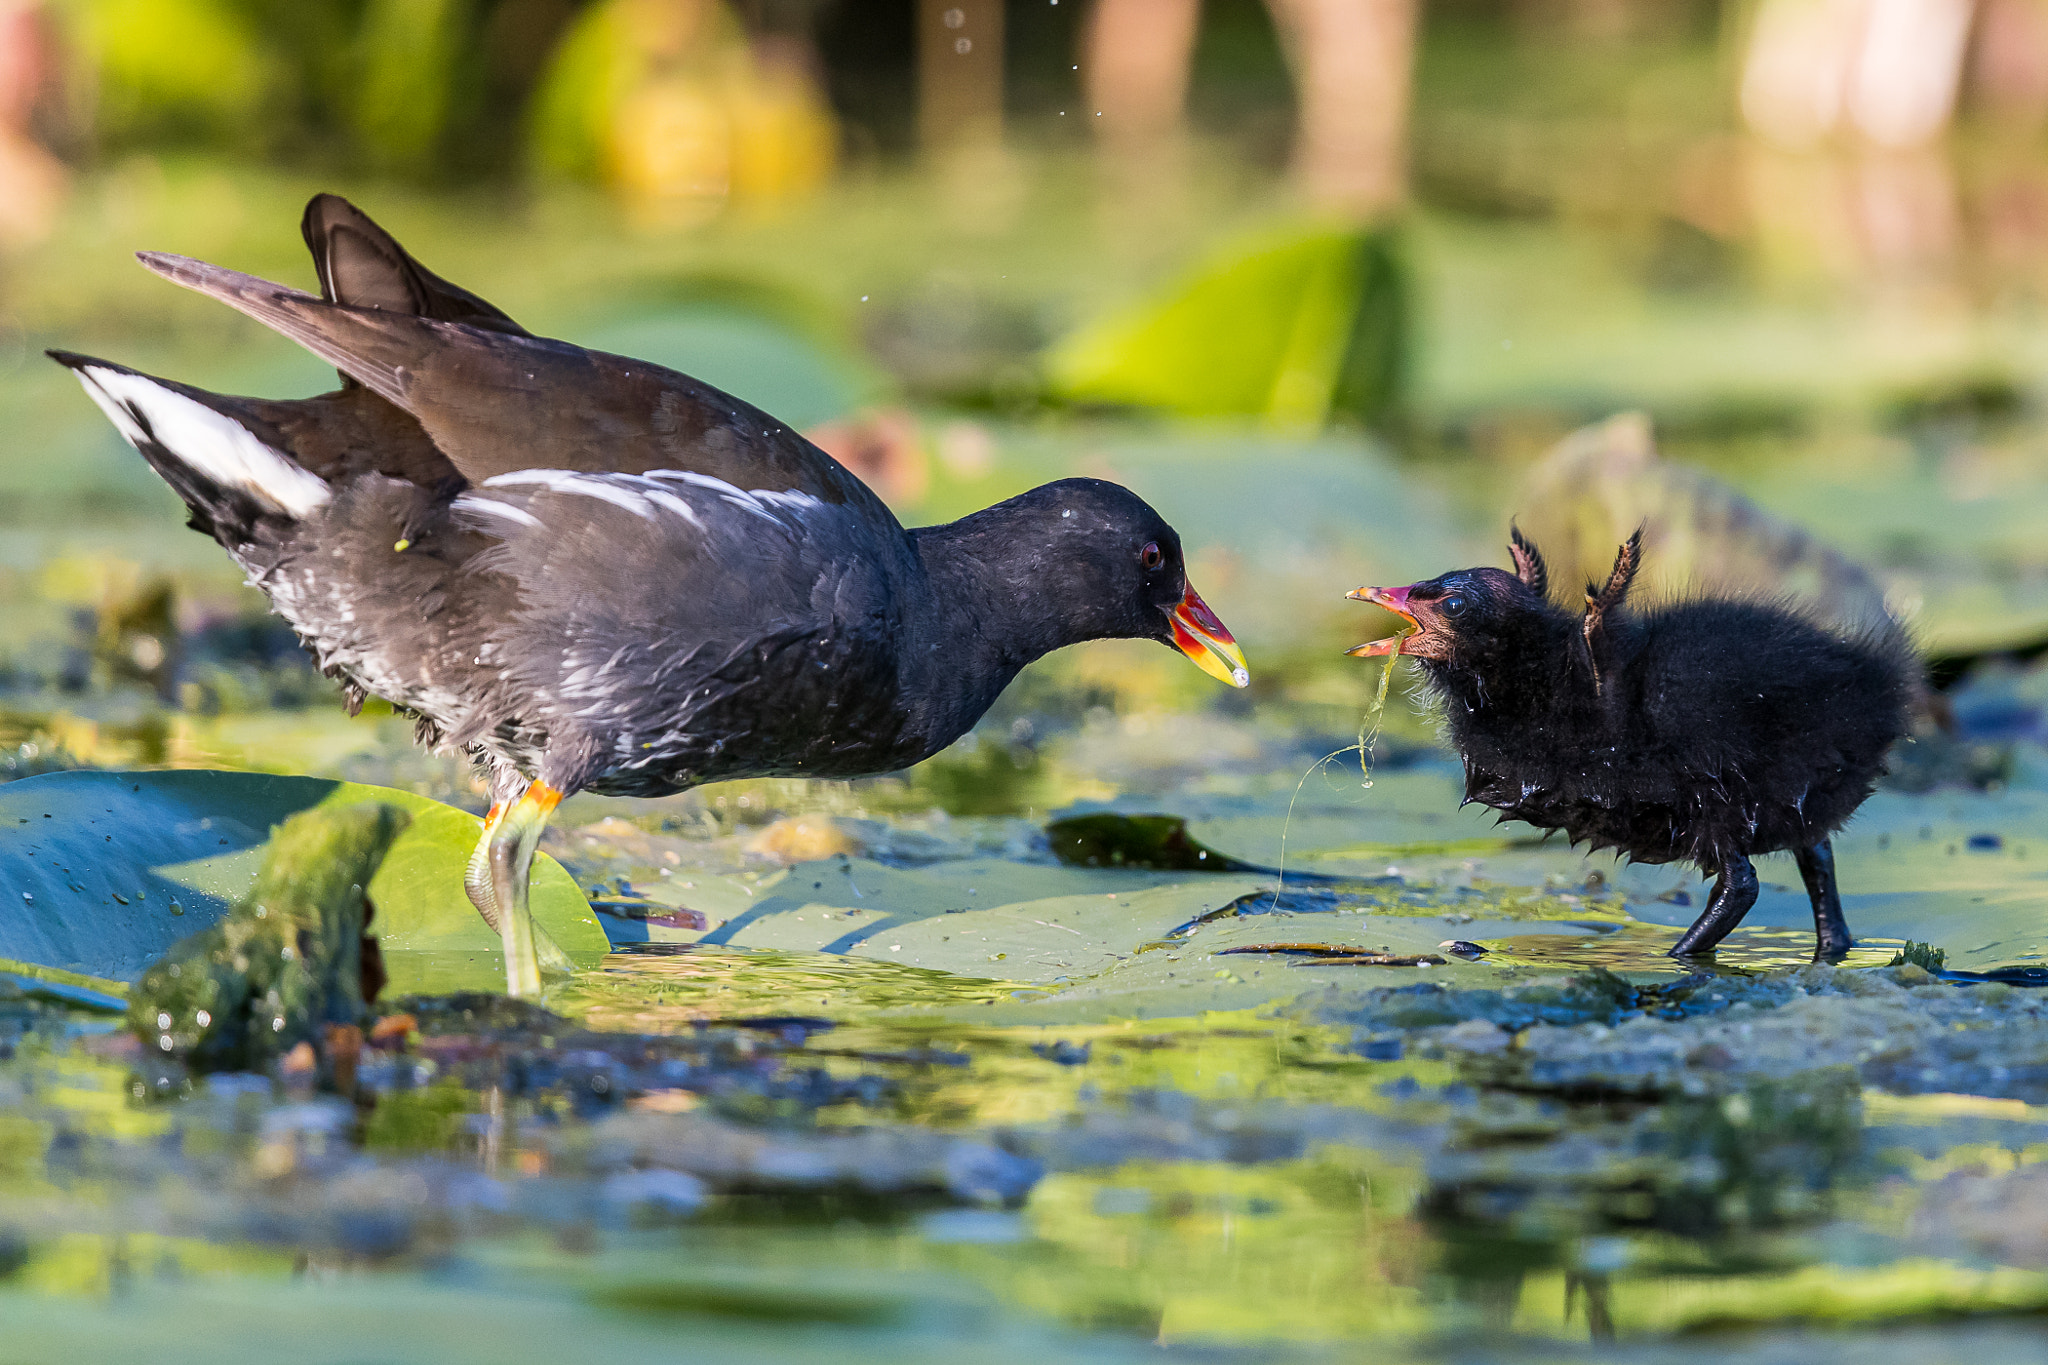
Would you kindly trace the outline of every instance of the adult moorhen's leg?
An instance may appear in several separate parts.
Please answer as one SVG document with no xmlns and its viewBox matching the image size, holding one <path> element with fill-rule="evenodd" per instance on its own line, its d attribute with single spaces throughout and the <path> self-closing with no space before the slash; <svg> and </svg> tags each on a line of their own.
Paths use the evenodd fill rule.
<svg viewBox="0 0 2048 1365">
<path fill-rule="evenodd" d="M 1710 952 L 1739 924 L 1756 900 L 1759 888 L 1758 879 L 1748 858 L 1740 854 L 1729 854 L 1724 861 L 1707 907 L 1670 952 L 1671 957 L 1686 957 Z"/>
<path fill-rule="evenodd" d="M 507 995 L 532 998 L 540 993 L 542 958 L 556 968 L 567 959 L 531 918 L 528 894 L 532 857 L 548 817 L 563 795 L 542 783 L 534 782 L 515 799 L 495 803 L 465 873 L 465 891 L 487 923 L 500 933 L 507 973 Z"/>
<path fill-rule="evenodd" d="M 1795 850 L 1795 858 L 1812 906 L 1816 931 L 1815 962 L 1839 962 L 1853 946 L 1854 940 L 1844 918 L 1837 886 L 1831 842 L 1825 839 L 1810 847 Z"/>
</svg>

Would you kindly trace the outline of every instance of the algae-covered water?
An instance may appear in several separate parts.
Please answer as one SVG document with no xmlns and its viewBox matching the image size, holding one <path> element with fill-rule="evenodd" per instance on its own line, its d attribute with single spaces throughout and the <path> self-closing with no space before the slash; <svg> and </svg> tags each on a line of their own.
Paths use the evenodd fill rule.
<svg viewBox="0 0 2048 1365">
<path fill-rule="evenodd" d="M 2048 993 L 1886 965 L 1908 935 L 1946 946 L 1945 972 L 2037 963 L 2043 851 L 2027 842 L 2048 794 L 2023 747 L 1996 790 L 1881 791 L 1839 845 L 1847 913 L 1863 945 L 1843 967 L 1812 967 L 1803 896 L 1766 862 L 1766 895 L 1711 974 L 1687 974 L 1663 957 L 1704 888 L 1673 869 L 1620 869 L 1457 812 L 1453 763 L 1420 750 L 1295 789 L 1300 740 L 1214 714 L 1185 726 L 1096 722 L 1045 743 L 1043 782 L 1121 762 L 1127 792 L 1062 808 L 1185 814 L 1197 851 L 1256 867 L 1288 843 L 1290 876 L 1062 863 L 1040 813 L 965 816 L 917 803 L 915 784 L 834 790 L 765 783 L 679 803 L 573 806 L 548 842 L 597 905 L 615 951 L 530 1011 L 471 996 L 384 1002 L 411 1015 L 369 1053 L 358 1104 L 315 1093 L 310 1074 L 184 1076 L 156 1065 L 122 1029 L 25 994 L 6 1002 L 0 1084 L 0 1284 L 15 1358 L 228 1359 L 282 1342 L 305 1360 L 1048 1358 L 1460 1359 L 1849 1360 L 2034 1359 L 2048 1273 Z M 1404 966 L 1327 965 L 1313 955 L 1243 950 L 1304 942 L 1384 951 Z M 1193 732 L 1238 760 L 1194 779 L 1163 766 Z"/>
<path fill-rule="evenodd" d="M 897 387 L 857 356 L 947 349 L 912 325 L 936 298 L 1049 335 L 1145 273 L 1257 218 L 1226 185 L 1180 226 L 1077 252 L 1062 165 L 1019 162 L 1033 212 L 955 232 L 904 187 L 852 187 L 805 215 L 662 239 L 549 200 L 515 231 L 458 206 L 401 200 L 397 214 L 424 257 L 543 330 L 692 368 L 797 421 L 899 404 L 927 459 L 905 517 L 939 520 L 1066 473 L 1125 480 L 1182 531 L 1193 580 L 1246 647 L 1254 686 L 1230 692 L 1153 645 L 1095 644 L 1034 665 L 966 741 L 911 773 L 856 784 L 736 783 L 654 803 L 573 798 L 544 842 L 583 969 L 526 1012 L 469 993 L 496 969 L 458 897 L 379 904 L 394 971 L 354 1103 L 320 1092 L 307 1071 L 189 1077 L 64 991 L 152 957 L 252 869 L 266 825 L 254 795 L 218 831 L 198 809 L 152 824 L 169 782 L 106 775 L 199 768 L 351 780 L 479 811 L 483 796 L 461 765 L 414 750 L 408 721 L 373 707 L 355 720 L 61 374 L 0 356 L 0 416 L 39 456 L 0 463 L 0 765 L 9 779 L 86 768 L 137 811 L 28 894 L 96 903 L 65 949 L 0 989 L 0 1356 L 25 1360 L 858 1360 L 1913 1361 L 2048 1359 L 2048 993 L 2024 985 L 2048 957 L 2048 671 L 2023 661 L 2048 622 L 2041 525 L 2048 439 L 2027 398 L 1994 422 L 1964 404 L 1989 339 L 2035 355 L 2040 328 L 2023 308 L 1947 309 L 1886 364 L 1811 340 L 1856 332 L 1860 304 L 1766 281 L 1757 293 L 1646 293 L 1566 225 L 1419 213 L 1408 229 L 1425 332 L 1409 429 L 1389 435 L 1147 420 Z M 1340 654 L 1394 624 L 1343 593 L 1503 559 L 1507 517 L 1604 562 L 1621 519 L 1669 526 L 1663 562 L 1812 586 L 1800 532 L 1852 554 L 1943 666 L 1944 693 L 1836 849 L 1856 952 L 1839 967 L 1810 966 L 1811 918 L 1789 859 L 1764 859 L 1758 906 L 1703 973 L 1665 958 L 1707 889 L 1684 868 L 1621 868 L 1459 806 L 1460 773 L 1399 666 L 1367 780 L 1353 753 L 1381 668 Z M 80 221 L 19 273 L 10 304 L 25 335 L 91 347 L 227 390 L 310 393 L 329 381 L 311 361 L 104 263 L 137 246 L 182 249 L 304 282 L 289 231 L 306 188 L 170 167 L 88 184 Z M 1616 392 L 1675 412 L 1661 463 L 1640 422 L 1604 429 L 1618 456 L 1581 487 L 1541 449 Z M 774 274 L 822 308 L 737 313 L 723 275 Z M 47 813 L 10 782 L 0 796 L 31 849 Z M 1906 371 L 1956 385 L 1887 407 Z M 1779 380 L 1825 397 L 1781 412 Z"/>
</svg>

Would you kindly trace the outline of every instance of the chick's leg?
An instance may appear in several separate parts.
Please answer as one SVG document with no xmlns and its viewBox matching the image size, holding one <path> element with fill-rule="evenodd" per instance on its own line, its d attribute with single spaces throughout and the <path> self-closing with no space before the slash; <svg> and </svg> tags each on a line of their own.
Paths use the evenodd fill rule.
<svg viewBox="0 0 2048 1365">
<path fill-rule="evenodd" d="M 1756 901 L 1759 889 L 1758 879 L 1748 858 L 1740 854 L 1729 854 L 1723 861 L 1718 879 L 1706 908 L 1669 953 L 1676 958 L 1708 953 L 1737 926 Z"/>
<path fill-rule="evenodd" d="M 1812 906 L 1816 931 L 1815 962 L 1839 962 L 1855 944 L 1844 917 L 1837 886 L 1831 842 L 1825 839 L 1812 846 L 1795 851 L 1796 862 Z"/>
</svg>

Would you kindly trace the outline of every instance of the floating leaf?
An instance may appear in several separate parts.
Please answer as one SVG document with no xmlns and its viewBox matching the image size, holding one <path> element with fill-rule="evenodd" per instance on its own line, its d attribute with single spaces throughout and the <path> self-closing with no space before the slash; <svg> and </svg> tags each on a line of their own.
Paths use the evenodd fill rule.
<svg viewBox="0 0 2048 1365">
<path fill-rule="evenodd" d="M 735 285 L 720 296 L 687 298 L 671 309 L 604 323 L 578 336 L 580 342 L 593 348 L 629 355 L 680 370 L 752 403 L 801 429 L 843 416 L 874 396 L 881 386 L 850 353 L 832 344 L 821 325 L 802 326 L 802 301 L 785 302 L 764 292 L 752 294 Z"/>
<path fill-rule="evenodd" d="M 1644 529 L 1644 568 L 1640 585 L 1652 598 L 1673 596 L 1702 585 L 1775 597 L 1793 594 L 1829 620 L 1845 625 L 1879 625 L 1886 614 L 1883 586 L 1868 569 L 1793 524 L 1766 511 L 1709 473 L 1659 458 L 1647 416 L 1629 412 L 1576 432 L 1561 441 L 1531 472 L 1521 491 L 1516 516 L 1548 559 L 1552 583 L 1568 591 L 1580 580 L 1603 581 L 1618 545 L 1640 526 Z"/>
<path fill-rule="evenodd" d="M 393 846 L 369 888 L 394 993 L 463 988 L 499 989 L 504 979 L 498 941 L 467 900 L 460 875 L 481 830 L 476 817 L 409 792 L 319 779 L 212 771 L 136 772 L 77 771 L 48 774 L 0 786 L 0 956 L 15 970 L 51 969 L 110 982 L 130 982 L 179 940 L 216 923 L 253 885 L 273 825 L 310 808 L 376 801 L 398 806 L 413 822 Z M 603 936 L 573 880 L 549 858 L 536 857 L 531 901 L 540 926 L 580 965 L 592 964 L 606 950 Z"/>
<path fill-rule="evenodd" d="M 1058 344 L 1046 360 L 1053 387 L 1068 399 L 1156 408 L 1190 416 L 1253 416 L 1282 427 L 1318 426 L 1338 412 L 1371 422 L 1397 405 L 1405 360 L 1405 278 L 1392 237 L 1386 232 L 1322 228 L 1285 234 L 1233 249 L 1143 302 L 1087 325 Z"/>
<path fill-rule="evenodd" d="M 1988 654 L 2037 651 L 2048 638 L 2048 600 L 2029 556 L 2012 547 L 2036 543 L 2038 515 L 2001 506 L 1996 514 L 2023 524 L 2002 526 L 2000 540 L 1981 539 L 1980 528 L 1995 509 L 1963 508 L 1942 488 L 1878 478 L 1856 493 L 1861 524 L 1844 523 L 1837 490 L 1804 486 L 1781 490 L 1779 504 L 1795 506 L 1797 521 L 1760 505 L 1711 474 L 1658 456 L 1647 416 L 1628 412 L 1565 437 L 1531 472 L 1511 509 L 1548 558 L 1553 585 L 1604 577 L 1618 544 L 1639 526 L 1645 527 L 1645 564 L 1639 587 L 1650 598 L 1679 596 L 1703 586 L 1776 598 L 1790 596 L 1830 621 L 1847 626 L 1875 624 L 1890 610 L 1905 620 L 1918 646 L 1957 672 L 1962 662 Z M 1887 540 L 1869 529 L 1882 521 L 1894 523 Z M 1807 529 L 1815 521 L 1835 544 Z"/>
<path fill-rule="evenodd" d="M 1187 834 L 1187 820 L 1173 815 L 1128 815 L 1104 812 L 1057 819 L 1046 826 L 1046 835 L 1054 855 L 1065 864 L 1090 867 L 1130 867 L 1165 871 L 1258 872 L 1267 870 L 1207 848 Z"/>
</svg>

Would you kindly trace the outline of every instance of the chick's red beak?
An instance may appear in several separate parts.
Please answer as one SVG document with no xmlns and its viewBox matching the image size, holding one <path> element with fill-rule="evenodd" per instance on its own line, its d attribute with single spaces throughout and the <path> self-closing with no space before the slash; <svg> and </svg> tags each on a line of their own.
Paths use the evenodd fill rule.
<svg viewBox="0 0 2048 1365">
<path fill-rule="evenodd" d="M 1350 599 L 1369 602 L 1406 619 L 1409 629 L 1395 635 L 1354 647 L 1346 651 L 1348 656 L 1369 657 L 1401 654 L 1403 643 L 1423 628 L 1409 604 L 1411 586 L 1397 588 L 1361 587 L 1347 594 Z"/>
<path fill-rule="evenodd" d="M 1248 687 L 1249 677 L 1243 655 L 1231 633 L 1189 584 L 1179 604 L 1168 612 L 1174 644 L 1203 671 L 1222 681 L 1239 688 Z"/>
</svg>

